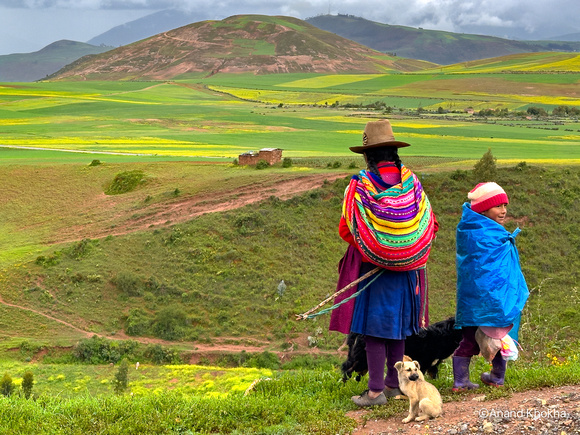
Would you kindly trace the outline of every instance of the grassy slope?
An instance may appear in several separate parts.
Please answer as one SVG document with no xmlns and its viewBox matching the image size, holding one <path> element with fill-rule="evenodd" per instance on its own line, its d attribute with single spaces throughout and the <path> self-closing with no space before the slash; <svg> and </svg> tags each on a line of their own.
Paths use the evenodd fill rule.
<svg viewBox="0 0 580 435">
<path fill-rule="evenodd" d="M 95 156 L 107 159 L 97 166 L 89 166 L 91 156 L 85 156 L 85 163 L 62 165 L 52 163 L 19 165 L 15 163 L 4 165 L 0 171 L 0 184 L 4 187 L 0 196 L 0 229 L 0 265 L 17 262 L 23 252 L 40 252 L 45 245 L 124 231 L 139 217 L 146 217 L 193 197 L 210 204 L 214 202 L 213 196 L 226 199 L 237 194 L 230 192 L 240 189 L 248 190 L 257 183 L 267 186 L 273 183 L 327 171 L 313 168 L 291 169 L 274 173 L 236 168 L 228 164 L 205 164 L 181 162 L 148 162 L 134 163 L 109 161 L 110 156 Z M 146 183 L 138 190 L 121 195 L 105 196 L 104 191 L 117 174 L 128 170 L 143 171 Z M 5 152 L 0 149 L 0 157 Z"/>
<path fill-rule="evenodd" d="M 90 331 L 112 334 L 131 326 L 134 331 L 167 339 L 208 342 L 218 337 L 231 337 L 232 342 L 243 342 L 245 337 L 272 343 L 272 350 L 280 349 L 291 342 L 302 348 L 306 347 L 305 334 L 317 337 L 320 348 L 335 348 L 342 338 L 326 333 L 327 317 L 301 323 L 294 321 L 294 314 L 305 311 L 333 291 L 336 278 L 336 265 L 345 247 L 335 232 L 345 180 L 288 201 L 271 200 L 237 210 L 200 216 L 189 222 L 138 233 L 58 246 L 41 253 L 44 261 L 31 261 L 4 270 L 0 283 L 4 300 L 37 309 Z M 500 171 L 496 180 L 506 187 L 511 200 L 509 230 L 519 225 L 523 230 L 517 240 L 525 275 L 532 292 L 522 332 L 528 358 L 539 357 L 540 353 L 580 337 L 577 287 L 579 238 L 575 226 L 578 219 L 579 171 L 577 167 L 545 170 L 524 165 L 522 170 L 506 169 Z M 453 314 L 454 282 L 454 233 L 465 194 L 477 180 L 462 172 L 422 174 L 424 185 L 434 205 L 441 227 L 430 262 L 432 320 L 437 320 Z M 9 322 L 2 330 L 8 336 L 19 334 L 19 324 Z M 35 339 L 51 341 L 42 331 L 31 332 Z M 287 287 L 283 294 L 279 294 L 278 285 L 283 278 Z"/>
</svg>

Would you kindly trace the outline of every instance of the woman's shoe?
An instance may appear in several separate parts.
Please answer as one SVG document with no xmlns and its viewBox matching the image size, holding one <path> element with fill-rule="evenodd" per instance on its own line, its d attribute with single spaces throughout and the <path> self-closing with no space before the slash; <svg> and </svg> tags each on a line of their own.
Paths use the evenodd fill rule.
<svg viewBox="0 0 580 435">
<path fill-rule="evenodd" d="M 403 394 L 399 388 L 397 388 L 385 387 L 385 391 L 384 389 L 383 393 L 387 398 L 390 397 L 394 397 L 403 395 Z"/>
<path fill-rule="evenodd" d="M 383 391 L 376 398 L 372 399 L 368 396 L 369 391 L 367 388 L 361 395 L 357 396 L 352 396 L 351 400 L 357 405 L 361 407 L 366 407 L 378 405 L 383 405 L 387 403 L 387 399 Z"/>
</svg>

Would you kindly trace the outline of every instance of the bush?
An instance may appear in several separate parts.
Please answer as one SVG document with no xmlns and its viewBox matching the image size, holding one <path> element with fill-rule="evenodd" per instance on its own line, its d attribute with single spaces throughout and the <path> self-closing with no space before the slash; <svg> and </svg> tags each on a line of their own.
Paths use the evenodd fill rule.
<svg viewBox="0 0 580 435">
<path fill-rule="evenodd" d="M 113 381 L 115 393 L 120 394 L 126 390 L 128 386 L 128 363 L 126 359 L 123 359 L 120 364 L 117 372 L 116 373 Z"/>
<path fill-rule="evenodd" d="M 129 314 L 126 322 L 125 331 L 128 335 L 133 336 L 143 336 L 149 334 L 152 321 L 150 317 L 143 309 L 139 308 L 134 308 L 129 310 Z"/>
<path fill-rule="evenodd" d="M 0 393 L 5 396 L 10 396 L 13 392 L 15 387 L 11 376 L 7 373 L 6 372 L 0 381 Z"/>
<path fill-rule="evenodd" d="M 181 306 L 176 305 L 162 308 L 156 315 L 152 327 L 152 331 L 155 336 L 167 340 L 179 340 L 185 335 L 185 331 L 188 321 L 186 312 Z"/>
<path fill-rule="evenodd" d="M 134 170 L 130 171 L 127 171 L 117 174 L 109 186 L 105 190 L 106 195 L 114 195 L 126 193 L 135 190 L 139 185 L 144 183 L 145 175 L 143 171 L 139 170 Z"/>
<path fill-rule="evenodd" d="M 256 165 L 256 169 L 261 170 L 261 169 L 265 169 L 270 167 L 270 165 L 267 161 L 263 160 L 259 160 Z"/>
<path fill-rule="evenodd" d="M 180 363 L 181 361 L 177 352 L 171 349 L 165 348 L 158 344 L 154 345 L 149 345 L 145 350 L 143 355 L 149 360 L 156 364 L 163 364 Z"/>
<path fill-rule="evenodd" d="M 134 341 L 112 341 L 99 337 L 95 335 L 89 339 L 82 339 L 73 347 L 73 355 L 76 360 L 81 362 L 93 364 L 116 363 L 120 361 L 123 357 L 132 356 L 137 349 L 138 343 Z"/>
<path fill-rule="evenodd" d="M 287 157 L 283 159 L 282 166 L 283 168 L 287 168 L 291 167 L 293 163 L 291 158 Z"/>
<path fill-rule="evenodd" d="M 64 251 L 68 256 L 74 259 L 80 259 L 87 254 L 93 245 L 91 239 L 86 238 L 74 244 Z"/>
<path fill-rule="evenodd" d="M 60 252 L 56 251 L 54 254 L 46 256 L 42 255 L 37 257 L 35 261 L 36 264 L 46 268 L 53 266 L 59 263 L 59 260 Z"/>
<path fill-rule="evenodd" d="M 489 182 L 494 181 L 497 175 L 496 158 L 492 154 L 491 149 L 488 150 L 482 157 L 474 166 L 474 170 L 473 172 L 476 178 L 476 183 L 483 182 Z"/>
<path fill-rule="evenodd" d="M 465 180 L 468 178 L 468 172 L 460 169 L 456 169 L 450 176 L 450 178 L 456 181 L 460 181 Z"/>
<path fill-rule="evenodd" d="M 243 366 L 250 367 L 259 368 L 263 368 L 275 370 L 279 369 L 280 363 L 278 356 L 276 354 L 266 351 L 258 354 L 252 355 L 246 362 Z"/>
<path fill-rule="evenodd" d="M 143 292 L 143 283 L 141 278 L 131 273 L 127 272 L 120 272 L 117 276 L 112 279 L 112 283 L 116 286 L 119 291 L 128 296 L 141 296 Z"/>
<path fill-rule="evenodd" d="M 32 372 L 27 370 L 24 374 L 22 383 L 21 385 L 24 396 L 24 397 L 28 399 L 31 395 L 34 382 L 34 376 Z"/>
<path fill-rule="evenodd" d="M 516 170 L 518 171 L 522 171 L 529 170 L 530 168 L 525 161 L 520 161 L 515 167 Z"/>
<path fill-rule="evenodd" d="M 91 166 L 97 166 L 102 164 L 101 160 L 95 159 L 88 165 Z"/>
</svg>

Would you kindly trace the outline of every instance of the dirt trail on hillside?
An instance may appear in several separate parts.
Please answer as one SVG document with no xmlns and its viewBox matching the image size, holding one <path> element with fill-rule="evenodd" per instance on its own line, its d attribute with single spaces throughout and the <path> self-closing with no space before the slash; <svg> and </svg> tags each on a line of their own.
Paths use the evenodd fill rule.
<svg viewBox="0 0 580 435">
<path fill-rule="evenodd" d="M 226 190 L 213 192 L 209 195 L 199 195 L 191 196 L 171 202 L 166 202 L 155 204 L 143 211 L 142 216 L 133 217 L 115 224 L 115 227 L 108 230 L 102 230 L 96 233 L 89 234 L 82 228 L 71 229 L 75 235 L 69 234 L 61 242 L 75 241 L 85 238 L 101 238 L 110 235 L 123 235 L 128 233 L 150 229 L 165 225 L 170 225 L 187 221 L 195 217 L 209 213 L 222 212 L 238 208 L 265 200 L 272 196 L 285 200 L 300 194 L 320 187 L 326 182 L 331 182 L 346 177 L 349 173 L 341 172 L 327 174 L 316 174 L 301 176 L 296 178 L 278 181 L 267 185 L 254 184 L 239 188 L 234 193 Z"/>
</svg>

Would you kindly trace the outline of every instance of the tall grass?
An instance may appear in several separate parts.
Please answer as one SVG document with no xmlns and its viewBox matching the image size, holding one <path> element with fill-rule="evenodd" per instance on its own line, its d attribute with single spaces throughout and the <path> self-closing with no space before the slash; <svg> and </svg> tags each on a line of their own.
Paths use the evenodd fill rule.
<svg viewBox="0 0 580 435">
<path fill-rule="evenodd" d="M 353 380 L 343 384 L 337 371 L 302 370 L 280 372 L 267 377 L 260 377 L 245 390 L 223 395 L 201 394 L 186 394 L 178 389 L 165 388 L 145 395 L 116 394 L 98 395 L 80 393 L 70 398 L 45 394 L 29 400 L 17 394 L 7 397 L 0 396 L 0 430 L 4 433 L 51 434 L 248 434 L 350 434 L 358 424 L 345 413 L 356 408 L 349 398 L 364 389 L 366 378 L 360 383 Z M 517 362 L 508 364 L 505 389 L 482 387 L 480 392 L 487 400 L 507 396 L 513 392 L 548 386 L 559 386 L 580 382 L 580 364 L 574 362 L 565 366 L 543 366 L 535 363 L 523 364 Z M 464 399 L 463 395 L 451 393 L 452 378 L 450 364 L 444 363 L 441 368 L 440 379 L 430 381 L 437 386 L 446 402 Z M 407 401 L 390 401 L 387 405 L 374 408 L 364 418 L 379 419 L 405 414 Z M 489 368 L 479 359 L 473 368 L 474 374 Z"/>
</svg>

